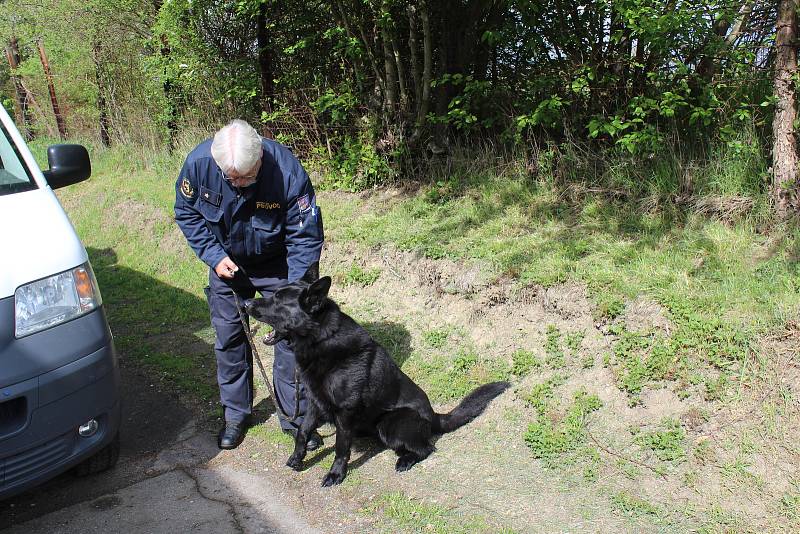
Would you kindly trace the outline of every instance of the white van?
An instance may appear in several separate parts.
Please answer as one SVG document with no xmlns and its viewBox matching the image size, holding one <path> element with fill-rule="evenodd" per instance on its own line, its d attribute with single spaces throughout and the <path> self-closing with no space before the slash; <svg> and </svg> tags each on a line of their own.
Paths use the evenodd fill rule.
<svg viewBox="0 0 800 534">
<path fill-rule="evenodd" d="M 0 290 L 0 499 L 16 494 L 76 466 L 79 473 L 86 474 L 103 470 L 116 464 L 119 452 L 119 369 L 112 337 L 102 305 L 102 300 L 87 254 L 52 189 L 88 179 L 91 171 L 87 150 L 79 145 L 53 145 L 48 148 L 49 170 L 42 173 L 7 112 L 0 106 Z"/>
</svg>

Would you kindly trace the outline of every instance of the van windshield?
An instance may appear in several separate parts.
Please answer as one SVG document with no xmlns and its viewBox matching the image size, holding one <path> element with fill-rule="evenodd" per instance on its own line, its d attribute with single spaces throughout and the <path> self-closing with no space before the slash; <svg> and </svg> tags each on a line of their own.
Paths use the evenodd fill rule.
<svg viewBox="0 0 800 534">
<path fill-rule="evenodd" d="M 0 195 L 6 195 L 31 190 L 37 188 L 35 183 L 29 170 L 23 161 L 21 155 L 5 127 L 0 125 L 2 132 L 0 136 Z"/>
</svg>

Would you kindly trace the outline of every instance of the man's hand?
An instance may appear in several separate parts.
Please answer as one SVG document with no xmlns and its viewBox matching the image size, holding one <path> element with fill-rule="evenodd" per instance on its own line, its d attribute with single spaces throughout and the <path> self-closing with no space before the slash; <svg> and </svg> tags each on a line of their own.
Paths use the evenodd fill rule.
<svg viewBox="0 0 800 534">
<path fill-rule="evenodd" d="M 225 279 L 232 279 L 235 275 L 236 271 L 238 271 L 238 267 L 230 258 L 226 256 L 217 265 L 214 270 L 219 277 Z"/>
</svg>

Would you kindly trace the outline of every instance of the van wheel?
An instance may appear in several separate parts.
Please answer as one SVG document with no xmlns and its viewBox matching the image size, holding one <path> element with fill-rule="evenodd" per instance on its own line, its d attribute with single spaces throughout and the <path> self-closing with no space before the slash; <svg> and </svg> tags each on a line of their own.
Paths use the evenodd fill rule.
<svg viewBox="0 0 800 534">
<path fill-rule="evenodd" d="M 111 468 L 116 465 L 119 457 L 120 445 L 119 433 L 117 433 L 111 443 L 80 464 L 75 469 L 75 474 L 80 477 L 95 474 Z"/>
</svg>

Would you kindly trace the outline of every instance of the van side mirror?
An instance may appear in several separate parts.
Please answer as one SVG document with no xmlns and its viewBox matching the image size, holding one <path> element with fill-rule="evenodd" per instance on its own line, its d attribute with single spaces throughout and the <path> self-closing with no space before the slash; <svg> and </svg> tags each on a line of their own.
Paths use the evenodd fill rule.
<svg viewBox="0 0 800 534">
<path fill-rule="evenodd" d="M 58 144 L 49 146 L 47 150 L 48 162 L 50 169 L 43 172 L 44 176 L 52 189 L 56 189 L 83 181 L 89 178 L 91 174 L 91 167 L 88 152 L 84 146 L 75 144 Z"/>
</svg>

